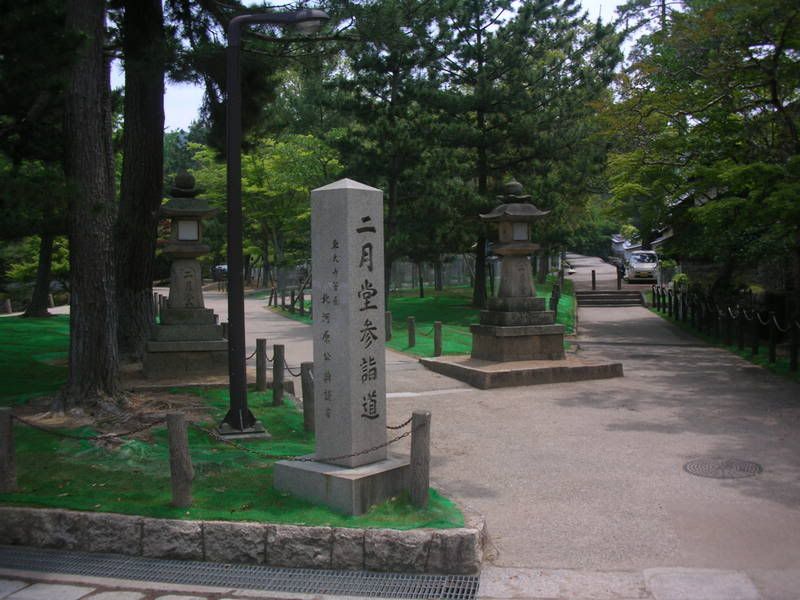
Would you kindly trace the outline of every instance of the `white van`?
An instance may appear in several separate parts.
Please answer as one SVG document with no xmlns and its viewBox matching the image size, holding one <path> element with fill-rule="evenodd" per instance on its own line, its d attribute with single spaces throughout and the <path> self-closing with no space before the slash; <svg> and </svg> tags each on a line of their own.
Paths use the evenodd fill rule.
<svg viewBox="0 0 800 600">
<path fill-rule="evenodd" d="M 626 282 L 645 281 L 656 281 L 658 276 L 659 260 L 656 252 L 647 250 L 638 250 L 631 253 L 628 261 L 625 265 L 624 278 Z"/>
</svg>

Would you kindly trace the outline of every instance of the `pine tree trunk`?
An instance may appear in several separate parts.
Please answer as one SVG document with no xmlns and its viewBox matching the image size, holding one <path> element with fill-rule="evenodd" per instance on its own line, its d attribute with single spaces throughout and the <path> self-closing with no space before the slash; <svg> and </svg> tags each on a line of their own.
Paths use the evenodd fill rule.
<svg viewBox="0 0 800 600">
<path fill-rule="evenodd" d="M 152 288 L 159 210 L 163 196 L 163 153 L 165 40 L 161 0 L 126 0 L 123 22 L 123 48 L 125 59 L 125 85 L 123 161 L 116 246 L 117 268 L 117 298 L 119 318 L 118 338 L 120 354 L 124 359 L 137 360 L 142 356 L 152 323 Z"/>
<path fill-rule="evenodd" d="M 54 243 L 54 235 L 50 232 L 43 232 L 40 237 L 40 244 L 36 280 L 34 289 L 31 300 L 22 317 L 46 317 L 50 316 L 48 310 L 48 301 L 50 286 L 50 279 L 53 247 Z"/>
<path fill-rule="evenodd" d="M 65 147 L 64 170 L 71 188 L 68 221 L 71 272 L 69 373 L 67 384 L 54 404 L 55 409 L 95 405 L 100 399 L 117 396 L 118 355 L 117 348 L 117 320 L 114 292 L 114 263 L 112 237 L 115 216 L 114 181 L 110 95 L 110 64 L 104 50 L 105 36 L 105 0 L 68 0 L 66 14 L 67 30 L 79 33 L 85 37 L 69 74 L 65 92 Z"/>
</svg>

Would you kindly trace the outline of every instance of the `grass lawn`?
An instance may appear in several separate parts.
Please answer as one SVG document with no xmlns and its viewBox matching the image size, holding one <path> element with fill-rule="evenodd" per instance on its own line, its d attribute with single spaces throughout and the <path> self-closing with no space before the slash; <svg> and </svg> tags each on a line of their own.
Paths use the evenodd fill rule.
<svg viewBox="0 0 800 600">
<path fill-rule="evenodd" d="M 41 319 L 25 319 L 17 317 L 4 317 L 0 319 L 0 404 L 6 406 L 21 403 L 32 397 L 51 394 L 58 390 L 67 380 L 67 355 L 69 340 L 69 318 L 65 316 L 54 316 Z"/>
<path fill-rule="evenodd" d="M 222 444 L 194 429 L 189 430 L 191 455 L 196 475 L 193 487 L 193 506 L 186 510 L 171 507 L 167 434 L 164 424 L 115 445 L 57 437 L 16 422 L 14 429 L 20 492 L 0 495 L 0 503 L 44 507 L 55 507 L 172 518 L 234 520 L 349 527 L 389 527 L 399 529 L 423 527 L 451 528 L 463 526 L 463 515 L 456 505 L 431 489 L 428 509 L 416 510 L 406 498 L 394 499 L 372 508 L 367 514 L 357 517 L 346 516 L 281 493 L 272 488 L 272 460 Z M 3 381 L 0 391 L 0 406 L 18 405 L 30 397 L 51 395 L 65 379 L 66 367 L 49 364 L 53 359 L 64 360 L 68 331 L 68 318 L 25 320 L 13 317 L 0 319 L 0 336 L 5 342 L 0 351 L 0 367 Z M 250 407 L 272 435 L 271 440 L 246 440 L 238 443 L 255 452 L 298 456 L 313 452 L 314 436 L 303 431 L 302 414 L 288 397 L 284 407 L 271 407 L 271 392 L 249 393 Z M 199 424 L 209 429 L 221 420 L 228 406 L 228 391 L 196 388 L 171 391 L 204 407 Z M 97 431 L 88 426 L 60 431 L 89 436 Z M 116 430 L 130 429 L 122 424 Z"/>
<path fill-rule="evenodd" d="M 388 347 L 398 351 L 418 356 L 429 357 L 433 356 L 433 325 L 435 321 L 442 321 L 443 345 L 442 351 L 446 355 L 470 354 L 472 347 L 472 337 L 468 326 L 479 322 L 479 311 L 471 306 L 472 290 L 468 287 L 451 287 L 439 292 L 432 290 L 426 290 L 424 298 L 419 298 L 417 290 L 405 290 L 391 294 L 388 305 L 393 317 L 392 339 L 386 343 Z M 574 320 L 575 306 L 571 280 L 566 280 L 559 302 L 557 322 L 565 325 L 565 332 L 569 334 L 574 332 Z M 416 346 L 408 347 L 407 320 L 409 316 L 415 317 L 416 329 Z M 552 293 L 552 279 L 543 284 L 536 284 L 537 296 L 549 299 Z M 283 314 L 297 320 L 310 323 L 309 317 L 274 308 Z"/>
<path fill-rule="evenodd" d="M 722 341 L 692 328 L 690 324 L 674 318 L 657 310 L 651 306 L 650 310 L 657 315 L 712 346 L 722 348 L 741 357 L 751 363 L 794 381 L 800 384 L 800 371 L 793 372 L 789 370 L 789 357 L 778 355 L 775 363 L 768 363 L 768 346 L 763 340 L 760 345 L 758 354 L 754 356 L 750 350 L 749 339 L 744 349 L 740 350 L 738 344 L 728 345 Z"/>
</svg>

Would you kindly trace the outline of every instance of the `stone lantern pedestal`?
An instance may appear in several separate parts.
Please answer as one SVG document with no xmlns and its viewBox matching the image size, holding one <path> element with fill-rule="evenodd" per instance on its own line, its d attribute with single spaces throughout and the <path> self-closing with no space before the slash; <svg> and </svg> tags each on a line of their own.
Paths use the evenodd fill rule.
<svg viewBox="0 0 800 600">
<path fill-rule="evenodd" d="M 202 243 L 202 219 L 214 214 L 217 209 L 211 208 L 206 200 L 198 199 L 194 178 L 184 171 L 176 176 L 169 201 L 161 207 L 161 215 L 171 218 L 171 236 L 162 252 L 172 260 L 169 297 L 166 307 L 161 311 L 160 323 L 154 326 L 151 338 L 147 343 L 143 364 L 144 375 L 149 378 L 173 378 L 188 374 L 223 375 L 228 373 L 228 344 L 212 310 L 204 307 L 201 266 L 197 258 L 209 252 L 209 247 Z"/>
<path fill-rule="evenodd" d="M 499 242 L 493 251 L 502 257 L 501 280 L 497 297 L 489 299 L 488 309 L 480 312 L 480 324 L 471 326 L 473 338 L 472 358 L 493 361 L 546 360 L 559 360 L 564 358 L 563 340 L 565 326 L 555 323 L 554 312 L 546 310 L 545 299 L 536 297 L 529 257 L 539 246 L 530 242 L 530 222 L 548 213 L 527 202 L 531 196 L 522 195 L 522 186 L 514 180 L 506 185 L 506 195 L 498 198 L 507 201 L 481 217 L 484 221 L 497 223 L 499 227 Z"/>
</svg>

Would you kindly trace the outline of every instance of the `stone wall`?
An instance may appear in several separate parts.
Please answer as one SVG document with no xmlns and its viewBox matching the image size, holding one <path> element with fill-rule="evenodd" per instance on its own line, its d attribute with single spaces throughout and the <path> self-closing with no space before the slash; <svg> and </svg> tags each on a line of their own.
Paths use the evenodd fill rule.
<svg viewBox="0 0 800 600">
<path fill-rule="evenodd" d="M 465 528 L 400 530 L 335 528 L 236 522 L 157 519 L 107 513 L 93 513 L 54 509 L 0 506 L 0 544 L 41 547 L 170 559 L 196 560 L 214 562 L 260 564 L 279 567 L 455 574 L 471 574 L 479 572 L 486 535 L 483 518 L 473 513 L 465 513 L 467 522 Z"/>
</svg>

